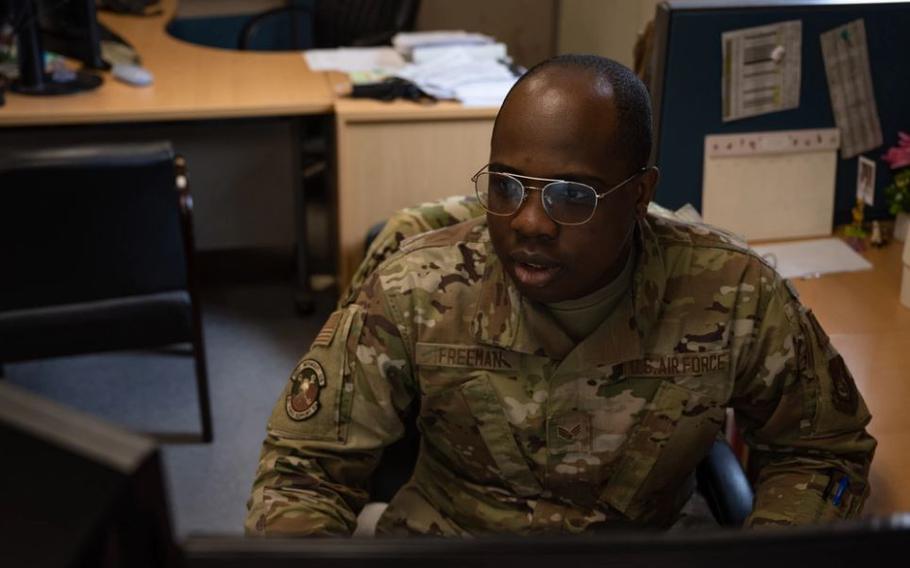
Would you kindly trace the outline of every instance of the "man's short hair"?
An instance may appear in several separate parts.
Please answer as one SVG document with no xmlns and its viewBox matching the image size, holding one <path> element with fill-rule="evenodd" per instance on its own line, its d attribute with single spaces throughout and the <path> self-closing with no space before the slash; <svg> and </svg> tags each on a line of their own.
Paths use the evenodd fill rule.
<svg viewBox="0 0 910 568">
<path fill-rule="evenodd" d="M 646 166 L 650 155 L 652 143 L 652 115 L 650 97 L 645 86 L 632 70 L 613 60 L 602 56 L 583 54 L 564 54 L 542 61 L 534 66 L 518 79 L 506 99 L 510 96 L 523 81 L 551 67 L 572 67 L 592 72 L 596 78 L 609 82 L 613 92 L 613 101 L 617 110 L 618 130 L 622 132 L 623 143 L 617 146 L 631 166 L 636 168 Z"/>
</svg>

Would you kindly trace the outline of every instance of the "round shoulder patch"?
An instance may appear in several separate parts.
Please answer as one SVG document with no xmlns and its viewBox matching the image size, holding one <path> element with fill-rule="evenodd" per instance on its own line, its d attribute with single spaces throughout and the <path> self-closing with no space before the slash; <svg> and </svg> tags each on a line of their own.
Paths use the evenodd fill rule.
<svg viewBox="0 0 910 568">
<path fill-rule="evenodd" d="M 301 421 L 312 417 L 320 408 L 318 399 L 321 390 L 325 385 L 325 375 L 322 367 L 316 360 L 306 359 L 298 365 L 291 378 L 292 383 L 290 392 L 287 396 L 285 405 L 287 414 L 292 420 Z"/>
</svg>

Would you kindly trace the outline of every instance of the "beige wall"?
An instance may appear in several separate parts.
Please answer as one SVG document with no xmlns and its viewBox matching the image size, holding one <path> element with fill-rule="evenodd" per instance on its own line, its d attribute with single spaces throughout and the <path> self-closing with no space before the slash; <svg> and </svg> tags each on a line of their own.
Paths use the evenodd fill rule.
<svg viewBox="0 0 910 568">
<path fill-rule="evenodd" d="M 422 0 L 417 26 L 420 30 L 443 29 L 462 29 L 490 34 L 506 44 L 513 59 L 521 65 L 530 66 L 555 54 L 558 10 L 559 1 L 552 0 Z"/>
<path fill-rule="evenodd" d="M 653 16 L 659 0 L 561 0 L 559 8 L 559 18 L 557 50 L 560 53 L 591 53 L 609 57 L 631 67 L 633 62 L 633 50 L 638 33 Z"/>
</svg>

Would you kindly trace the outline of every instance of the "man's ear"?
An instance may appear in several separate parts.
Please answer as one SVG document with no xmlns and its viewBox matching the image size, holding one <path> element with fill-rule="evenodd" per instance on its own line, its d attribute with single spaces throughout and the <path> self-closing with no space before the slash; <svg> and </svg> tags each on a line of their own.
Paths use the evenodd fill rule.
<svg viewBox="0 0 910 568">
<path fill-rule="evenodd" d="M 639 178 L 636 188 L 637 192 L 636 199 L 636 213 L 639 218 L 644 218 L 647 212 L 648 204 L 652 201 L 660 175 L 659 170 L 656 166 L 652 166 L 645 171 Z"/>
</svg>

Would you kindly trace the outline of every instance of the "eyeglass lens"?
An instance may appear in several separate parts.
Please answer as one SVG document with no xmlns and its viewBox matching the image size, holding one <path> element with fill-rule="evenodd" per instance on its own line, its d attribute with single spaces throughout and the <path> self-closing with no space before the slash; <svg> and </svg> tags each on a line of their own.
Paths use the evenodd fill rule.
<svg viewBox="0 0 910 568">
<path fill-rule="evenodd" d="M 590 218 L 596 206 L 597 196 L 590 187 L 571 182 L 550 182 L 543 193 L 543 203 L 546 211 L 554 221 L 567 224 L 582 223 Z M 477 196 L 483 206 L 490 212 L 500 215 L 510 215 L 516 212 L 521 205 L 524 193 L 524 188 L 521 181 L 506 175 L 493 172 L 483 172 L 478 174 L 475 182 Z"/>
</svg>

